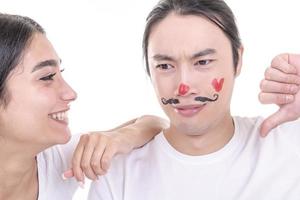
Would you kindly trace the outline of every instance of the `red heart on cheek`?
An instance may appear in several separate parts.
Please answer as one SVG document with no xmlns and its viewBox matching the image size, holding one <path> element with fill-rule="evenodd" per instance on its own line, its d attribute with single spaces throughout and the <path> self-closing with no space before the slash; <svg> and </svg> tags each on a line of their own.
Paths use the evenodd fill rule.
<svg viewBox="0 0 300 200">
<path fill-rule="evenodd" d="M 212 83 L 213 86 L 216 92 L 217 92 L 221 91 L 223 86 L 224 80 L 224 78 L 220 79 L 219 81 L 216 79 L 213 80 Z"/>
</svg>

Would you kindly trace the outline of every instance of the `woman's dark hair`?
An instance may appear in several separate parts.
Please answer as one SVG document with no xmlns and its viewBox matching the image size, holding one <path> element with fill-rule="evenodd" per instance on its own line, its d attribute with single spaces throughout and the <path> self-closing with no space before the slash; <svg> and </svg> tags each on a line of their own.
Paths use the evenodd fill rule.
<svg viewBox="0 0 300 200">
<path fill-rule="evenodd" d="M 144 33 L 143 42 L 143 52 L 146 64 L 146 68 L 148 75 L 150 75 L 148 57 L 148 46 L 149 38 L 151 31 L 152 27 L 161 21 L 169 15 L 172 11 L 179 15 L 195 15 L 199 16 L 204 17 L 212 22 L 218 26 L 225 34 L 231 42 L 233 57 L 233 63 L 236 70 L 239 58 L 238 50 L 241 46 L 241 42 L 237 26 L 235 22 L 234 14 L 228 6 L 223 0 L 161 0 L 153 9 L 148 16 Z"/>
<path fill-rule="evenodd" d="M 9 95 L 6 90 L 6 82 L 8 77 L 10 73 L 20 62 L 22 58 L 25 49 L 30 43 L 32 38 L 35 33 L 40 33 L 44 34 L 45 32 L 41 26 L 36 22 L 30 18 L 17 15 L 4 14 L 0 13 L 0 105 L 7 105 L 9 99 Z"/>
</svg>

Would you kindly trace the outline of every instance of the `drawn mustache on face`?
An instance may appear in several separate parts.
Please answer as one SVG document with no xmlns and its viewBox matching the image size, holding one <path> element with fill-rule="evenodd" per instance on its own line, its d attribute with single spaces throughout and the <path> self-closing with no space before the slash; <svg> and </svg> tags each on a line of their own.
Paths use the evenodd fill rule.
<svg viewBox="0 0 300 200">
<path fill-rule="evenodd" d="M 213 95 L 214 99 L 208 97 L 204 97 L 200 96 L 194 98 L 196 99 L 193 100 L 197 101 L 204 102 L 202 103 L 209 102 L 214 102 L 218 100 L 219 96 L 218 94 L 215 94 Z M 178 104 L 180 103 L 179 99 L 171 98 L 170 99 L 162 98 L 161 100 L 164 105 L 171 104 Z"/>
<path fill-rule="evenodd" d="M 179 104 L 179 100 L 177 99 L 172 98 L 168 99 L 162 98 L 161 100 L 164 105 L 171 104 Z"/>
<path fill-rule="evenodd" d="M 206 102 L 214 102 L 218 100 L 219 96 L 218 94 L 215 94 L 213 95 L 214 99 L 213 99 L 206 97 L 200 97 L 202 96 L 195 97 L 195 101 Z"/>
</svg>

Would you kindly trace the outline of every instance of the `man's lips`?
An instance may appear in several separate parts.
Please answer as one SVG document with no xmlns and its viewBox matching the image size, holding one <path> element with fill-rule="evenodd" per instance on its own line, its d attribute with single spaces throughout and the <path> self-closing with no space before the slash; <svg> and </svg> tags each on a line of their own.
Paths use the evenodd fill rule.
<svg viewBox="0 0 300 200">
<path fill-rule="evenodd" d="M 201 111 L 206 105 L 206 104 L 201 105 L 197 104 L 198 105 L 190 105 L 178 106 L 174 107 L 175 111 L 176 112 L 181 115 L 185 117 L 191 117 L 195 115 Z"/>
</svg>

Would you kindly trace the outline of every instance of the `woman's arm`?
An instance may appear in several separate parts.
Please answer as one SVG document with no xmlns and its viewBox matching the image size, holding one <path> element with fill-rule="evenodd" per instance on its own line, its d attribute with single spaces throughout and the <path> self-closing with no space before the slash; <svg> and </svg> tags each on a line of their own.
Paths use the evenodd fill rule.
<svg viewBox="0 0 300 200">
<path fill-rule="evenodd" d="M 148 142 L 156 135 L 169 126 L 169 123 L 165 120 L 159 117 L 147 115 L 136 119 L 131 120 L 113 129 L 102 132 L 97 131 L 82 135 L 73 155 L 72 164 L 72 169 L 64 173 L 65 178 L 75 177 L 78 181 L 84 183 L 84 173 L 89 179 L 96 180 L 98 175 L 104 175 L 107 171 L 113 157 L 114 156 L 120 153 L 128 153 L 134 149 L 142 146 Z"/>
<path fill-rule="evenodd" d="M 121 145 L 119 149 L 120 153 L 127 153 L 134 149 L 142 146 L 148 142 L 155 136 L 163 130 L 169 127 L 169 122 L 166 120 L 156 116 L 146 115 L 141 117 L 127 122 L 119 126 L 104 133 L 109 135 L 113 137 L 117 140 L 118 140 Z"/>
</svg>

